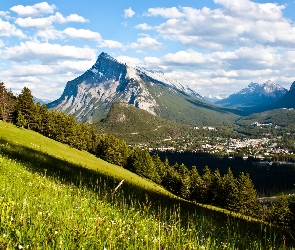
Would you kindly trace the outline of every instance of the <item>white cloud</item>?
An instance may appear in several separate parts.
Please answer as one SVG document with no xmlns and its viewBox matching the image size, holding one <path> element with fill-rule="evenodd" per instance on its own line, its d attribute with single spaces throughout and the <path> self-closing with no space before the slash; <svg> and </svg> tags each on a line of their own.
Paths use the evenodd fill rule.
<svg viewBox="0 0 295 250">
<path fill-rule="evenodd" d="M 164 18 L 180 18 L 184 16 L 185 15 L 181 12 L 175 7 L 170 7 L 172 8 L 150 8 L 148 9 L 148 13 L 144 14 L 147 16 L 160 16 Z"/>
<path fill-rule="evenodd" d="M 146 23 L 141 23 L 143 24 L 139 24 L 135 26 L 136 29 L 147 30 L 151 30 L 154 28 Z"/>
<path fill-rule="evenodd" d="M 71 22 L 81 22 L 83 23 L 88 21 L 83 17 L 76 14 L 72 14 L 66 17 L 64 17 L 61 13 L 57 12 L 55 14 L 47 17 L 39 18 L 26 17 L 28 18 L 17 18 L 15 22 L 18 25 L 25 28 L 32 28 L 44 30 L 44 29 L 51 28 L 53 23 L 59 23 L 61 24 Z"/>
<path fill-rule="evenodd" d="M 194 66 L 197 64 L 207 64 L 209 60 L 206 57 L 206 56 L 196 51 L 191 51 L 193 50 L 189 51 L 180 51 L 176 53 L 172 54 L 173 53 L 169 53 L 163 57 L 163 60 L 170 63 L 183 65 L 184 66 L 188 64 L 193 64 Z"/>
<path fill-rule="evenodd" d="M 52 28 L 47 28 L 49 29 L 42 30 L 38 30 L 36 34 L 37 37 L 40 37 L 44 40 L 42 41 L 48 42 L 50 40 L 63 39 L 64 37 L 64 33 L 62 31 L 56 30 Z"/>
<path fill-rule="evenodd" d="M 84 23 L 89 21 L 83 17 L 76 14 L 71 14 L 65 18 L 61 13 L 57 12 L 54 14 L 56 15 L 50 16 L 47 18 L 53 22 L 62 24 L 65 23 L 71 22 L 75 22 Z"/>
<path fill-rule="evenodd" d="M 260 4 L 246 0 L 239 1 L 235 0 L 216 0 L 215 2 L 221 4 L 221 8 L 211 9 L 205 7 L 201 9 L 197 9 L 190 7 L 175 8 L 173 13 L 172 8 L 163 8 L 149 9 L 149 16 L 155 16 L 159 15 L 168 19 L 155 28 L 163 38 L 178 41 L 185 45 L 204 49 L 221 50 L 228 47 L 237 46 L 251 46 L 259 44 L 281 47 L 287 47 L 294 48 L 295 44 L 295 26 L 290 20 L 283 17 L 283 12 L 284 6 L 271 3 Z"/>
<path fill-rule="evenodd" d="M 10 22 L 4 21 L 0 18 L 0 36 L 6 36 L 10 37 L 11 36 L 16 36 L 20 38 L 26 38 L 26 36 L 21 30 L 17 29 L 14 25 L 9 23 Z"/>
<path fill-rule="evenodd" d="M 8 11 L 0 11 L 0 17 L 2 17 L 6 19 L 9 19 L 10 18 L 9 13 Z"/>
<path fill-rule="evenodd" d="M 30 77 L 32 77 L 40 75 L 49 75 L 55 73 L 51 65 L 30 64 L 25 65 L 15 64 L 13 64 L 11 68 L 3 73 L 7 76 Z"/>
<path fill-rule="evenodd" d="M 123 44 L 117 41 L 111 40 L 104 40 L 100 42 L 99 41 L 98 47 L 105 47 L 113 49 L 116 48 L 123 48 L 124 46 Z"/>
<path fill-rule="evenodd" d="M 124 16 L 125 18 L 129 18 L 133 17 L 133 16 L 135 13 L 131 8 L 130 6 L 128 9 L 124 9 Z"/>
<path fill-rule="evenodd" d="M 4 58 L 12 60 L 17 62 L 38 60 L 45 64 L 49 63 L 54 61 L 67 59 L 86 60 L 93 60 L 96 56 L 96 51 L 88 47 L 81 48 L 73 46 L 63 46 L 59 44 L 39 43 L 41 42 L 26 41 L 28 42 L 21 42 L 20 46 L 15 46 L 8 48 L 3 51 Z"/>
<path fill-rule="evenodd" d="M 78 29 L 74 28 L 70 27 L 72 28 L 66 28 L 63 32 L 63 33 L 72 38 L 77 39 L 86 40 L 90 40 L 98 42 L 102 40 L 102 39 L 101 35 L 97 32 L 94 32 L 89 30 L 83 29 Z"/>
<path fill-rule="evenodd" d="M 70 14 L 70 15 L 66 17 L 66 22 L 77 22 L 84 23 L 89 21 L 83 17 L 76 14 Z"/>
<path fill-rule="evenodd" d="M 164 48 L 164 44 L 163 44 L 159 42 L 155 39 L 151 37 L 142 37 L 137 39 L 137 42 L 131 43 L 126 46 L 127 49 L 141 50 L 144 49 L 155 50 L 159 50 Z"/>
<path fill-rule="evenodd" d="M 52 25 L 52 21 L 48 18 L 33 18 L 29 17 L 27 18 L 17 18 L 15 22 L 17 25 L 26 28 L 32 28 L 41 29 L 45 29 L 51 26 Z"/>
<path fill-rule="evenodd" d="M 126 56 L 120 56 L 116 57 L 117 60 L 122 63 L 126 63 L 128 65 L 133 67 L 138 66 L 142 64 L 142 62 L 137 58 Z"/>
<path fill-rule="evenodd" d="M 53 5 L 50 5 L 46 2 L 40 2 L 42 3 L 38 3 L 32 6 L 27 6 L 19 5 L 11 7 L 10 10 L 11 10 L 16 13 L 20 16 L 41 16 L 44 14 L 52 14 L 56 8 L 56 6 L 52 4 Z"/>
</svg>

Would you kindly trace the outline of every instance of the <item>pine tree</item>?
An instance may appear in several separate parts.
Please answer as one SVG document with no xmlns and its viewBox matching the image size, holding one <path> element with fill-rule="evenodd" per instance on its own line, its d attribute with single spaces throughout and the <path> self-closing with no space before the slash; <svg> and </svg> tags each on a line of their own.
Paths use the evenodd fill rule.
<svg viewBox="0 0 295 250">
<path fill-rule="evenodd" d="M 212 183 L 211 187 L 212 201 L 210 203 L 217 206 L 220 206 L 221 202 L 222 203 L 221 199 L 222 198 L 221 193 L 221 192 L 223 188 L 223 183 L 222 178 L 218 169 L 216 169 L 213 174 L 212 177 Z"/>
<path fill-rule="evenodd" d="M 33 120 L 34 108 L 35 107 L 33 97 L 30 90 L 26 87 L 24 87 L 21 93 L 17 98 L 16 109 L 17 107 L 18 114 L 20 110 L 26 125 L 25 127 L 28 127 L 30 130 L 30 126 Z"/>
<path fill-rule="evenodd" d="M 111 163 L 121 166 L 126 166 L 128 157 L 129 157 L 130 152 L 128 147 L 125 141 L 123 140 L 118 139 L 114 136 L 110 134 L 105 134 L 107 135 L 102 135 L 99 140 L 96 149 L 96 156 L 101 158 Z"/>
<path fill-rule="evenodd" d="M 213 196 L 212 192 L 213 176 L 211 171 L 207 165 L 203 170 L 202 180 L 203 180 L 202 184 L 200 188 L 201 198 L 202 196 L 202 202 L 205 203 L 209 203 L 209 205 L 212 201 Z"/>
<path fill-rule="evenodd" d="M 11 91 L 7 91 L 3 82 L 1 82 L 0 85 L 0 119 L 1 119 L 5 122 L 13 122 L 14 120 L 14 111 L 15 101 L 15 97 Z"/>
<path fill-rule="evenodd" d="M 158 154 L 154 154 L 153 156 L 152 154 L 152 159 L 154 163 L 156 170 L 160 178 L 161 182 L 162 182 L 163 178 L 167 175 L 167 170 L 165 165 L 166 164 L 162 162 Z M 169 166 L 169 163 L 168 164 Z"/>
<path fill-rule="evenodd" d="M 126 168 L 135 173 L 139 175 L 147 178 L 157 183 L 160 183 L 161 181 L 160 177 L 157 171 L 152 158 L 147 150 L 136 147 L 132 150 L 132 151 L 128 159 L 127 165 Z"/>
<path fill-rule="evenodd" d="M 220 206 L 229 210 L 234 211 L 235 211 L 235 205 L 236 207 L 235 201 L 238 191 L 237 181 L 234 177 L 232 172 L 230 168 L 229 167 L 227 174 L 224 175 L 222 179 L 222 188 L 219 195 L 220 195 L 220 199 L 219 200 Z"/>
<path fill-rule="evenodd" d="M 18 111 L 17 121 L 16 125 L 22 128 L 26 127 L 27 126 L 27 122 L 24 116 L 21 111 Z"/>
<path fill-rule="evenodd" d="M 258 201 L 258 197 L 257 192 L 254 187 L 254 185 L 250 178 L 249 173 L 245 174 L 242 172 L 238 179 L 237 183 L 238 191 L 236 194 L 235 201 L 235 211 L 236 211 L 242 214 L 252 216 L 258 216 L 258 211 L 262 209 L 260 209 L 260 205 Z"/>
<path fill-rule="evenodd" d="M 286 196 L 282 195 L 284 196 L 279 197 L 276 203 L 272 203 L 270 206 L 269 210 L 270 216 L 269 216 L 272 223 L 279 225 L 284 227 L 291 228 L 292 224 L 294 228 L 295 217 L 294 219 L 295 216 L 290 209 L 289 204 L 289 202 Z"/>
<path fill-rule="evenodd" d="M 195 166 L 194 165 L 190 171 L 190 181 L 191 179 L 190 188 L 190 199 L 197 202 L 201 202 L 202 200 L 201 191 L 200 193 L 201 187 L 202 185 L 203 187 L 203 181 Z"/>
<path fill-rule="evenodd" d="M 184 164 L 178 165 L 178 163 L 175 167 L 175 170 L 178 172 L 181 183 L 180 192 L 181 197 L 185 198 L 189 198 L 190 196 L 190 186 L 191 182 L 189 172 L 187 168 Z"/>
</svg>

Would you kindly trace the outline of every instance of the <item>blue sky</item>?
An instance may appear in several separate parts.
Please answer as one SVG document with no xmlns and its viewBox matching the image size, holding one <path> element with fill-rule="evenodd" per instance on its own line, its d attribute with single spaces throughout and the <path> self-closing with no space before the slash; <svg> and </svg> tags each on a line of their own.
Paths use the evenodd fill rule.
<svg viewBox="0 0 295 250">
<path fill-rule="evenodd" d="M 270 79 L 288 89 L 295 79 L 295 0 L 277 1 L 221 0 L 195 1 L 189 0 L 176 1 L 170 0 L 155 1 L 121 0 L 110 0 L 106 1 L 96 0 L 78 1 L 74 0 L 52 1 L 10 1 L 1 1 L 0 10 L 0 80 L 15 93 L 19 93 L 24 86 L 28 86 L 36 97 L 54 100 L 60 96 L 67 82 L 80 75 L 92 66 L 101 52 L 106 52 L 118 60 L 131 66 L 142 66 L 149 69 L 161 70 L 168 76 L 190 87 L 202 95 L 210 95 L 231 94 L 240 90 L 252 82 L 263 83 Z"/>
</svg>

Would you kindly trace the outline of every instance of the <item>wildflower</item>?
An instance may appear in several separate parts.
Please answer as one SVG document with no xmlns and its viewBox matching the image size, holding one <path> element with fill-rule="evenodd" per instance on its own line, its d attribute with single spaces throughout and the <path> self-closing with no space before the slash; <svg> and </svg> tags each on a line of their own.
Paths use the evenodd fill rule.
<svg viewBox="0 0 295 250">
<path fill-rule="evenodd" d="M 200 238 L 200 242 L 203 242 L 205 238 L 206 237 L 202 236 Z"/>
<path fill-rule="evenodd" d="M 55 231 L 54 234 L 57 235 L 58 233 L 58 231 Z"/>
<path fill-rule="evenodd" d="M 5 232 L 3 235 L 3 238 L 7 237 L 6 236 Z"/>
<path fill-rule="evenodd" d="M 164 230 L 164 232 L 168 233 L 169 230 L 170 229 L 165 227 Z"/>
<path fill-rule="evenodd" d="M 23 246 L 22 245 L 18 245 L 18 249 L 23 249 Z"/>
</svg>

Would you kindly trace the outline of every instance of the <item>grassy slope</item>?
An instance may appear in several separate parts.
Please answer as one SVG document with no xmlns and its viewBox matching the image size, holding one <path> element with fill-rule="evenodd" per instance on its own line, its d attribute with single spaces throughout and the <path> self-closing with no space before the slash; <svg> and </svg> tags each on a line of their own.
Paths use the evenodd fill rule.
<svg viewBox="0 0 295 250">
<path fill-rule="evenodd" d="M 18 128 L 7 123 L 0 122 L 0 139 L 8 141 L 11 143 L 16 144 L 51 155 L 61 160 L 65 160 L 70 163 L 78 165 L 82 165 L 82 167 L 102 173 L 120 180 L 124 179 L 124 180 L 133 184 L 140 187 L 145 187 L 146 189 L 155 191 L 168 196 L 174 196 L 168 192 L 164 189 L 150 181 L 144 179 L 133 173 L 118 166 L 113 165 L 98 158 L 89 153 L 84 151 L 80 151 L 70 147 L 64 144 L 58 143 L 35 132 Z"/>
<path fill-rule="evenodd" d="M 44 137 L 34 132 L 18 128 L 6 123 L 0 122 L 0 149 L 2 154 L 6 155 L 11 159 L 15 159 L 32 172 L 38 175 L 43 173 L 48 177 L 57 179 L 67 183 L 74 183 L 75 187 L 88 187 L 93 190 L 104 189 L 109 195 L 121 179 L 125 179 L 126 181 L 120 190 L 127 200 L 125 193 L 129 195 L 129 200 L 123 202 L 133 208 L 134 204 L 140 201 L 151 200 L 153 205 L 139 205 L 139 207 L 146 207 L 150 208 L 161 204 L 163 210 L 166 205 L 167 211 L 174 207 L 181 206 L 181 213 L 177 216 L 185 216 L 188 220 L 188 210 L 190 215 L 194 213 L 200 217 L 199 221 L 189 222 L 195 224 L 199 223 L 199 234 L 207 233 L 211 237 L 225 237 L 227 234 L 228 239 L 237 244 L 249 244 L 253 242 L 263 241 L 263 235 L 269 234 L 278 237 L 277 233 L 268 233 L 268 228 L 252 220 L 245 221 L 228 215 L 221 209 L 213 208 L 209 206 L 203 206 L 211 209 L 206 209 L 200 206 L 178 199 L 162 188 L 127 171 L 119 167 L 107 163 L 101 160 L 96 158 L 88 153 L 79 151 Z M 21 185 L 24 193 L 30 188 L 26 185 Z M 242 236 L 245 242 L 237 243 Z M 125 212 L 129 213 L 128 208 Z"/>
</svg>

